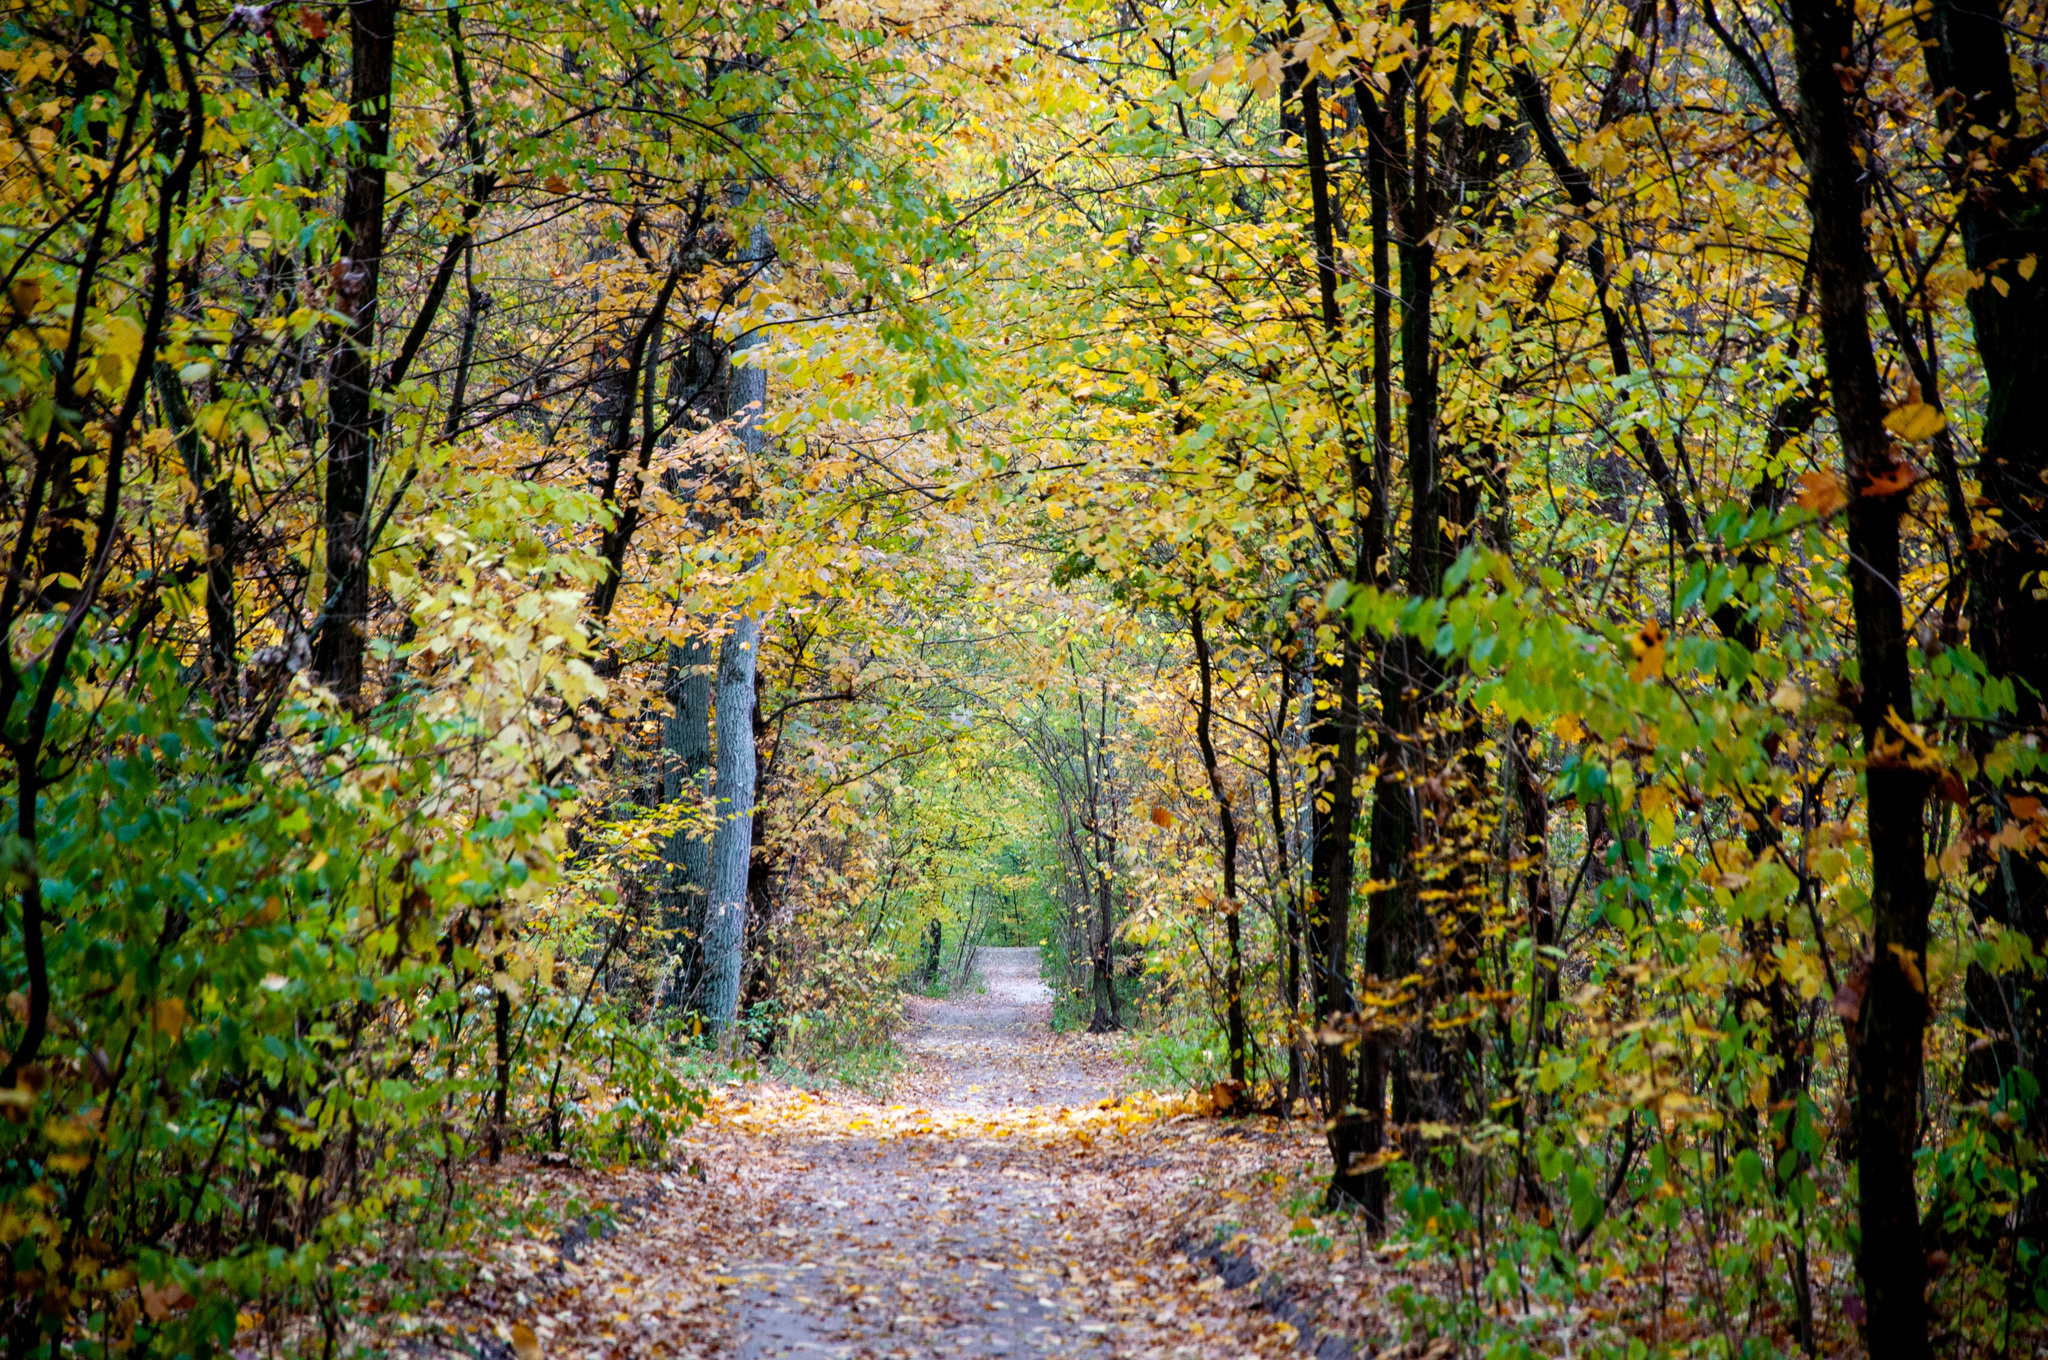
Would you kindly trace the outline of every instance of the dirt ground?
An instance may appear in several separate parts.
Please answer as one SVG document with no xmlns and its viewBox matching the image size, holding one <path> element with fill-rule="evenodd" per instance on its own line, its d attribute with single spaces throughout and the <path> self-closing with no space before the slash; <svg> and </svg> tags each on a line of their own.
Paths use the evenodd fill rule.
<svg viewBox="0 0 2048 1360">
<path fill-rule="evenodd" d="M 978 961 L 985 989 L 948 1000 L 912 999 L 905 1043 L 912 1064 L 885 1102 L 764 1084 L 725 1087 L 676 1153 L 699 1174 L 524 1168 L 535 1193 L 609 1199 L 616 1227 L 595 1237 L 579 1232 L 512 1243 L 495 1252 L 479 1284 L 429 1317 L 391 1319 L 391 1346 L 421 1355 L 467 1354 L 494 1360 L 596 1357 L 980 1357 L 1071 1354 L 1189 1358 L 1353 1354 L 1348 1342 L 1318 1334 L 1315 1318 L 1335 1318 L 1350 1336 L 1381 1328 L 1351 1305 L 1382 1265 L 1364 1244 L 1322 1235 L 1313 1214 L 1320 1133 L 1297 1122 L 1207 1119 L 1196 1104 L 1134 1090 L 1118 1039 L 1053 1033 L 1035 949 L 987 949 Z"/>
</svg>

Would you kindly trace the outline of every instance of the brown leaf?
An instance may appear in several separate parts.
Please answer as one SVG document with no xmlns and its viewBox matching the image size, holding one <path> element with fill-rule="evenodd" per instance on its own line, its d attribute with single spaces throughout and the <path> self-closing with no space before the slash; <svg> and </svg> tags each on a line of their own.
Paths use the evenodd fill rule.
<svg viewBox="0 0 2048 1360">
<path fill-rule="evenodd" d="M 173 1281 L 160 1286 L 145 1282 L 139 1285 L 145 1312 L 152 1321 L 163 1322 L 175 1313 L 189 1309 L 195 1301 L 183 1288 Z"/>
<path fill-rule="evenodd" d="M 1833 998 L 1833 1009 L 1839 1018 L 1854 1023 L 1860 1015 L 1863 997 L 1868 985 L 1871 957 L 1866 954 L 1858 957 L 1852 964 L 1848 973 L 1843 979 Z"/>
<path fill-rule="evenodd" d="M 1925 472 L 1909 461 L 1896 459 L 1890 468 L 1865 484 L 1861 494 L 1870 497 L 1882 497 L 1906 491 L 1926 476 Z"/>
<path fill-rule="evenodd" d="M 1817 516 L 1829 515 L 1849 504 L 1841 477 L 1833 471 L 1823 469 L 1802 474 L 1798 482 L 1800 489 L 1796 502 L 1799 507 Z"/>
<path fill-rule="evenodd" d="M 535 1332 L 524 1323 L 516 1323 L 512 1329 L 512 1344 L 517 1360 L 545 1360 L 545 1352 Z"/>
</svg>

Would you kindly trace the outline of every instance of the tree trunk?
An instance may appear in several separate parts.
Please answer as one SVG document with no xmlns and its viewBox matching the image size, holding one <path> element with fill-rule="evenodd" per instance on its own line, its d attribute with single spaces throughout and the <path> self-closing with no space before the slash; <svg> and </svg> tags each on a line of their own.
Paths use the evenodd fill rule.
<svg viewBox="0 0 2048 1360">
<path fill-rule="evenodd" d="M 1871 863 L 1872 964 L 1859 1018 L 1859 1068 L 1853 1115 L 1859 1164 L 1858 1261 L 1866 1303 L 1865 1343 L 1874 1360 L 1925 1360 L 1930 1354 L 1914 1168 L 1922 1074 L 1929 889 L 1924 867 L 1923 809 L 1929 780 L 1908 765 L 1898 725 L 1914 718 L 1900 582 L 1900 524 L 1910 484 L 1890 443 L 1867 317 L 1865 287 L 1872 273 L 1863 231 L 1863 174 L 1844 90 L 1853 16 L 1835 0 L 1792 0 L 1790 18 L 1807 148 L 1811 260 L 1831 398 L 1842 443 L 1848 494 L 1847 542 L 1861 694 L 1854 701 L 1867 755 L 1866 802 Z"/>
<path fill-rule="evenodd" d="M 1190 627 L 1201 682 L 1196 736 L 1219 820 L 1222 896 L 1226 932 L 1225 1001 L 1230 1079 L 1241 1084 L 1246 1080 L 1247 1030 L 1243 1000 L 1243 977 L 1240 922 L 1236 874 L 1239 835 L 1229 795 L 1222 778 L 1213 741 L 1213 664 L 1198 603 L 1189 610 Z"/>
<path fill-rule="evenodd" d="M 236 666 L 237 636 L 233 580 L 234 524 L 230 479 L 212 464 L 209 447 L 194 427 L 182 380 L 168 362 L 157 360 L 152 373 L 166 423 L 176 438 L 180 455 L 200 496 L 201 520 L 206 532 L 208 557 L 205 578 L 204 607 L 208 635 L 206 671 L 221 696 L 232 694 Z"/>
<path fill-rule="evenodd" d="M 687 798 L 700 804 L 711 792 L 706 783 L 712 769 L 711 721 L 713 648 L 701 634 L 685 644 L 669 647 L 669 697 L 673 707 L 663 724 L 663 798 L 670 803 Z M 665 881 L 660 898 L 662 927 L 668 934 L 669 960 L 660 993 L 661 1003 L 672 1009 L 696 1003 L 703 967 L 710 843 L 694 825 L 672 831 L 664 846 Z"/>
<path fill-rule="evenodd" d="M 752 848 L 756 773 L 755 715 L 760 621 L 744 613 L 721 645 L 717 671 L 714 803 L 719 820 L 711 846 L 705 938 L 706 1015 L 710 1029 L 724 1036 L 736 1020 L 743 971 Z M 736 367 L 731 372 L 729 410 L 737 417 L 742 444 L 750 457 L 761 452 L 765 437 L 761 425 L 766 399 L 766 369 L 758 366 Z M 747 348 L 757 338 L 750 334 L 735 345 L 735 352 Z M 756 234 L 755 249 L 766 250 L 766 237 Z"/>
<path fill-rule="evenodd" d="M 716 752 L 714 804 L 719 819 L 710 848 L 705 941 L 705 1010 L 708 1026 L 714 1033 L 725 1034 L 735 1022 L 743 966 L 749 865 L 751 860 L 755 768 L 753 730 L 754 678 L 760 625 L 751 615 L 743 615 L 720 647 L 716 691 Z"/>
<path fill-rule="evenodd" d="M 1274 847 L 1274 873 L 1273 886 L 1278 932 L 1286 940 L 1282 1000 L 1287 1014 L 1288 1066 L 1286 1097 L 1289 1106 L 1302 1095 L 1304 1080 L 1301 1043 L 1297 1028 L 1301 1005 L 1301 916 L 1293 891 L 1287 831 L 1287 807 L 1279 772 L 1280 732 L 1275 732 L 1265 738 L 1266 757 L 1265 770 Z M 1279 669 L 1280 689 L 1277 726 L 1283 730 L 1290 699 L 1290 672 L 1284 661 Z"/>
<path fill-rule="evenodd" d="M 2020 275 L 2020 261 L 2048 262 L 2048 188 L 2025 164 L 2039 139 L 2022 126 L 2002 5 L 1985 0 L 1937 0 L 1913 11 L 1931 89 L 1948 140 L 1944 148 L 1959 199 L 1965 262 L 1979 276 L 1967 299 L 1987 387 L 1977 472 L 1982 494 L 2001 531 L 1974 541 L 1966 509 L 1957 530 L 1970 560 L 1970 644 L 1993 675 L 2015 681 L 2018 724 L 2048 723 L 2048 602 L 2037 589 L 2048 562 L 2048 332 L 2048 268 Z M 1973 963 L 1968 984 L 1969 1023 L 1994 1038 L 1966 1064 L 1967 1100 L 1996 1098 L 2001 1080 L 2015 1066 L 2040 1075 L 2043 1039 L 2048 1039 L 2048 987 L 2022 973 L 1995 976 Z M 1983 888 L 1971 901 L 1978 919 L 2023 932 L 2037 951 L 2048 950 L 2048 879 L 2036 858 L 2004 849 L 1979 853 Z M 1999 829 L 2011 816 L 2003 787 L 1984 785 Z M 1993 738 L 1987 731 L 1977 743 L 1980 757 Z"/>
<path fill-rule="evenodd" d="M 358 698 L 363 681 L 369 578 L 365 557 L 375 420 L 372 399 L 378 296 L 386 202 L 386 174 L 398 4 L 393 0 L 360 0 L 350 6 L 350 119 L 361 137 L 345 177 L 334 310 L 344 319 L 329 366 L 329 424 L 324 508 L 326 599 L 311 662 L 318 677 L 346 701 Z"/>
</svg>

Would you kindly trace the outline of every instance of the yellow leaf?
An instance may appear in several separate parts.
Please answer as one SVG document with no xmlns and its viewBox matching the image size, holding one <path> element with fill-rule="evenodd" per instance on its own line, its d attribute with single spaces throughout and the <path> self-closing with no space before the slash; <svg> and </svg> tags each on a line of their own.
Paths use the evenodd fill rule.
<svg viewBox="0 0 2048 1360">
<path fill-rule="evenodd" d="M 1661 677 L 1665 663 L 1665 651 L 1663 630 L 1660 623 L 1654 619 L 1645 622 L 1629 643 L 1632 659 L 1629 678 L 1639 683 L 1645 680 Z"/>
<path fill-rule="evenodd" d="M 105 325 L 106 334 L 105 351 L 132 362 L 139 356 L 142 337 L 142 328 L 139 323 L 125 316 L 116 316 L 108 319 Z"/>
<path fill-rule="evenodd" d="M 1923 402 L 1911 402 L 1897 407 L 1884 417 L 1884 424 L 1894 434 L 1907 442 L 1919 442 L 1930 438 L 1945 426 L 1945 418 L 1940 411 Z"/>
<path fill-rule="evenodd" d="M 513 1325 L 512 1332 L 512 1344 L 517 1360 L 544 1360 L 545 1352 L 534 1331 L 524 1323 Z"/>
<path fill-rule="evenodd" d="M 176 996 L 158 1000 L 153 1006 L 152 1015 L 154 1027 L 176 1041 L 190 1021 L 184 1001 Z"/>
</svg>

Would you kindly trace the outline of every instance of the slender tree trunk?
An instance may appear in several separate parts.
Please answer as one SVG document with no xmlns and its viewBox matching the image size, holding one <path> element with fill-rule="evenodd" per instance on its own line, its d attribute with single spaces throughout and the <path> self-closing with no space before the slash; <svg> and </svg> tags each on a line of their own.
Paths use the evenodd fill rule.
<svg viewBox="0 0 2048 1360">
<path fill-rule="evenodd" d="M 152 373 L 167 426 L 174 432 L 181 458 L 200 495 L 200 517 L 206 533 L 208 555 L 205 578 L 204 608 L 208 637 L 206 670 L 223 696 L 233 689 L 237 652 L 233 572 L 234 526 L 230 479 L 213 465 L 209 449 L 193 424 L 182 380 L 167 362 L 157 360 Z"/>
<path fill-rule="evenodd" d="M 1120 1008 L 1115 986 L 1114 927 L 1114 838 L 1099 834 L 1095 838 L 1097 846 L 1097 860 L 1094 877 L 1096 917 L 1092 946 L 1094 994 L 1094 1009 L 1088 1029 L 1090 1033 L 1109 1033 L 1121 1029 Z"/>
<path fill-rule="evenodd" d="M 510 1038 L 511 1002 L 509 993 L 501 988 L 495 994 L 493 1015 L 495 1062 L 491 1118 L 489 1133 L 489 1153 L 491 1164 L 501 1161 L 508 1110 L 510 1075 Z"/>
<path fill-rule="evenodd" d="M 1922 1077 L 1929 887 L 1924 868 L 1926 775 L 1909 767 L 1901 725 L 1914 717 L 1900 581 L 1900 523 L 1910 487 L 1883 423 L 1884 408 L 1867 318 L 1866 284 L 1871 275 L 1862 219 L 1864 174 L 1844 87 L 1853 36 L 1852 14 L 1835 0 L 1792 0 L 1789 9 L 1807 151 L 1811 257 L 1830 394 L 1844 453 L 1849 569 L 1861 692 L 1854 703 L 1867 753 L 1865 791 L 1871 861 L 1872 956 L 1870 979 L 1861 1004 L 1858 1087 L 1853 1100 L 1859 1187 L 1857 1260 L 1866 1306 L 1865 1344 L 1874 1360 L 1926 1360 L 1931 1355 L 1914 1168 Z"/>
<path fill-rule="evenodd" d="M 709 1028 L 723 1035 L 735 1022 L 743 969 L 749 863 L 751 859 L 755 769 L 753 733 L 754 678 L 760 626 L 751 615 L 742 616 L 720 648 L 716 692 L 716 756 L 714 802 L 719 821 L 712 840 L 709 864 L 709 887 L 705 935 L 706 1013 Z"/>
<path fill-rule="evenodd" d="M 712 768 L 712 689 L 713 649 L 708 639 L 700 635 L 669 649 L 669 697 L 672 709 L 663 722 L 663 797 L 669 804 L 688 798 L 701 810 L 711 791 L 706 785 Z M 668 934 L 669 961 L 661 991 L 661 1003 L 671 1009 L 695 1003 L 702 968 L 711 843 L 696 826 L 684 825 L 670 834 L 664 846 L 663 858 L 666 876 L 660 899 L 662 926 Z"/>
<path fill-rule="evenodd" d="M 1294 894 L 1288 842 L 1286 802 L 1279 770 L 1279 733 L 1266 736 L 1266 776 L 1271 825 L 1274 838 L 1274 893 L 1278 928 L 1286 943 L 1282 999 L 1287 1015 L 1288 1052 L 1287 1101 L 1290 1105 L 1303 1094 L 1302 1040 L 1298 1030 L 1301 1007 L 1301 914 Z M 1283 659 L 1280 669 L 1279 724 L 1283 727 L 1291 698 L 1289 681 L 1291 674 Z"/>
<path fill-rule="evenodd" d="M 1240 920 L 1236 872 L 1239 836 L 1232 803 L 1221 774 L 1213 741 L 1213 665 L 1199 603 L 1189 609 L 1190 628 L 1201 681 L 1196 737 L 1217 811 L 1219 825 L 1223 909 L 1226 929 L 1225 1002 L 1231 1080 L 1241 1084 L 1246 1080 L 1247 1030 L 1243 1000 L 1243 975 Z"/>
<path fill-rule="evenodd" d="M 363 678 L 369 591 L 367 539 L 375 422 L 372 399 L 386 196 L 386 176 L 398 6 L 395 0 L 359 0 L 350 6 L 350 119 L 360 138 L 344 181 L 335 311 L 344 319 L 329 366 L 329 423 L 324 505 L 326 621 L 314 643 L 312 665 L 321 680 L 347 701 L 359 696 Z"/>
</svg>

